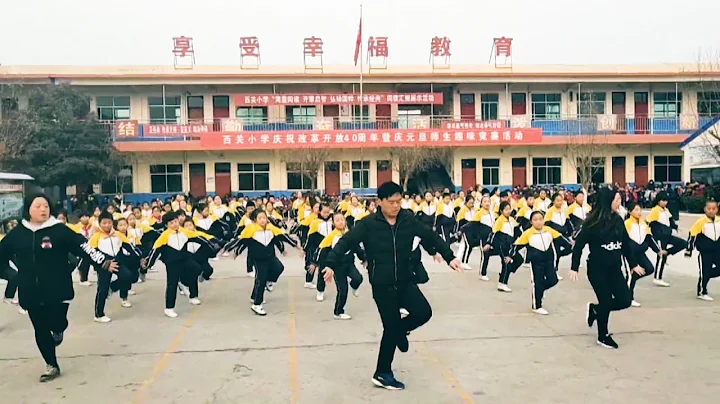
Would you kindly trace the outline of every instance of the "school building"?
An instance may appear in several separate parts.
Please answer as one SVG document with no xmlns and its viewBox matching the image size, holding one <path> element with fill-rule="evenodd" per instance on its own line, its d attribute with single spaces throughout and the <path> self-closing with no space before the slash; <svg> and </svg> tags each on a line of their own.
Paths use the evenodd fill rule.
<svg viewBox="0 0 720 404">
<path fill-rule="evenodd" d="M 189 70 L 168 66 L 123 67 L 0 66 L 0 83 L 22 83 L 24 88 L 51 83 L 75 85 L 90 94 L 97 117 L 112 126 L 115 147 L 128 157 L 128 165 L 117 178 L 95 186 L 98 193 L 124 192 L 131 199 L 146 200 L 184 191 L 194 195 L 240 193 L 255 195 L 270 192 L 276 195 L 314 187 L 303 166 L 315 155 L 323 158 L 314 188 L 332 194 L 351 190 L 360 193 L 374 193 L 379 182 L 401 179 L 399 155 L 432 146 L 445 149 L 445 161 L 412 176 L 409 186 L 416 191 L 448 187 L 458 189 L 480 184 L 487 187 L 538 184 L 578 184 L 573 150 L 588 142 L 595 148 L 593 181 L 604 183 L 686 182 L 692 179 L 691 165 L 681 143 L 714 125 L 720 112 L 720 93 L 703 84 L 719 80 L 720 72 L 702 72 L 692 65 L 629 66 L 517 66 L 503 69 L 488 65 L 437 68 L 430 66 L 389 66 L 383 69 L 365 69 L 361 86 L 357 66 L 324 66 L 322 70 L 299 67 L 262 67 L 254 68 L 196 66 Z M 21 92 L 15 99 L 2 99 L 3 110 L 27 106 Z"/>
</svg>

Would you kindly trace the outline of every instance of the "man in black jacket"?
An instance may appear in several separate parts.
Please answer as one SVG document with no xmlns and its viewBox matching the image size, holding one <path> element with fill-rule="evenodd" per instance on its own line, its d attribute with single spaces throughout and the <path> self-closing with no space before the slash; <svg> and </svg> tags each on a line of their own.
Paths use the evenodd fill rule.
<svg viewBox="0 0 720 404">
<path fill-rule="evenodd" d="M 369 279 L 384 329 L 380 346 L 376 370 L 372 380 L 375 385 L 393 390 L 401 390 L 405 385 L 394 378 L 391 367 L 396 346 L 401 352 L 407 352 L 409 344 L 407 338 L 408 333 L 429 321 L 432 314 L 431 307 L 416 284 L 412 268 L 412 252 L 414 240 L 417 236 L 426 244 L 433 247 L 455 271 L 462 271 L 460 264 L 450 249 L 436 233 L 416 220 L 410 211 L 401 209 L 402 188 L 394 182 L 386 182 L 378 188 L 379 208 L 376 213 L 359 220 L 351 231 L 342 236 L 328 256 L 326 267 L 323 271 L 326 282 L 333 279 L 333 270 L 342 260 L 347 251 L 362 242 L 366 252 L 368 267 Z M 405 308 L 410 314 L 401 320 L 399 308 Z"/>
</svg>

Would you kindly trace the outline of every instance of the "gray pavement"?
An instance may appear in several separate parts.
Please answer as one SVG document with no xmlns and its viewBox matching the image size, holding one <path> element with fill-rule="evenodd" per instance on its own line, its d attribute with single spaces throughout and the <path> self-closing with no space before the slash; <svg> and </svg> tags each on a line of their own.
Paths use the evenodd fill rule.
<svg viewBox="0 0 720 404">
<path fill-rule="evenodd" d="M 424 257 L 432 280 L 422 287 L 435 312 L 431 321 L 411 335 L 408 354 L 396 353 L 395 375 L 408 385 L 404 392 L 390 392 L 372 387 L 371 381 L 382 327 L 366 284 L 358 298 L 350 296 L 346 310 L 354 316 L 350 322 L 332 319 L 334 286 L 329 286 L 324 303 L 315 302 L 315 292 L 303 288 L 302 263 L 294 251 L 283 259 L 287 269 L 275 291 L 267 294 L 266 317 L 253 316 L 248 299 L 253 279 L 245 276 L 244 257 L 213 262 L 217 272 L 213 280 L 201 285 L 202 306 L 192 306 L 179 296 L 176 320 L 163 316 L 164 277 L 162 268 L 149 276 L 149 282 L 137 285 L 132 308 L 122 309 L 116 296 L 108 304 L 109 325 L 92 322 L 93 287 L 76 286 L 77 296 L 70 309 L 70 326 L 59 352 L 63 376 L 50 384 L 36 382 L 44 366 L 35 346 L 30 321 L 7 306 L 0 307 L 0 394 L 3 403 L 334 403 L 644 403 L 715 402 L 720 395 L 720 321 L 720 301 L 707 303 L 695 299 L 696 261 L 671 256 L 666 278 L 673 287 L 656 288 L 648 278 L 639 283 L 636 294 L 643 307 L 612 314 L 610 327 L 621 347 L 616 352 L 595 346 L 595 330 L 584 325 L 584 305 L 595 298 L 584 275 L 577 284 L 564 280 L 547 294 L 545 306 L 552 314 L 543 318 L 530 312 L 529 270 L 522 268 L 509 280 L 514 293 L 504 294 L 494 290 L 499 264 L 494 257 L 490 268 L 491 282 L 481 282 L 476 270 L 457 273 Z M 720 280 L 710 283 L 710 293 L 720 297 Z M 684 218 L 680 225 L 686 230 L 694 219 Z M 569 257 L 561 262 L 562 274 L 569 268 Z M 471 264 L 477 269 L 479 255 L 475 252 Z"/>
</svg>

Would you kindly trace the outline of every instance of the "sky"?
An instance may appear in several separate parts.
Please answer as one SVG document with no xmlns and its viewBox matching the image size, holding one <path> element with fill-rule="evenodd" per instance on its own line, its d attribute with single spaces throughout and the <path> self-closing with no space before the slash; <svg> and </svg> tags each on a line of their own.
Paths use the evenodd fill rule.
<svg viewBox="0 0 720 404">
<path fill-rule="evenodd" d="M 349 0 L 251 0 L 126 0 L 109 2 L 93 0 L 0 0 L 0 65 L 172 65 L 172 38 L 181 35 L 194 37 L 197 65 L 237 65 L 239 61 L 239 36 L 259 36 L 263 65 L 302 65 L 302 39 L 313 35 L 324 40 L 325 64 L 352 64 L 360 11 L 360 2 Z M 362 0 L 364 43 L 370 35 L 389 37 L 389 65 L 422 65 L 428 63 L 430 38 L 447 36 L 451 40 L 452 64 L 488 64 L 493 37 L 513 37 L 514 64 L 634 64 L 695 63 L 715 55 L 720 44 L 720 32 L 706 16 L 720 16 L 720 0 L 497 0 Z"/>
</svg>

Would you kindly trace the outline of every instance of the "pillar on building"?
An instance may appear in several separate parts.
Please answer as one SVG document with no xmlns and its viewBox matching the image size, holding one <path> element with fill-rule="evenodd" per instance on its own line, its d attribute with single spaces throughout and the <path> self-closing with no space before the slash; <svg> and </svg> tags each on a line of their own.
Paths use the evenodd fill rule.
<svg viewBox="0 0 720 404">
<path fill-rule="evenodd" d="M 211 193 L 215 192 L 215 161 L 210 161 L 205 164 L 205 173 L 206 189 L 206 193 Z M 231 173 L 232 171 L 232 164 L 231 166 Z M 232 177 L 231 180 L 232 182 Z"/>
<path fill-rule="evenodd" d="M 213 95 L 205 95 L 203 98 L 203 112 L 204 122 L 209 123 L 213 122 L 214 117 L 213 102 Z"/>
</svg>

